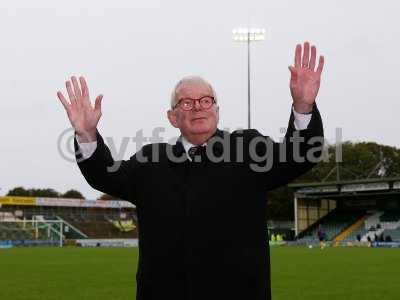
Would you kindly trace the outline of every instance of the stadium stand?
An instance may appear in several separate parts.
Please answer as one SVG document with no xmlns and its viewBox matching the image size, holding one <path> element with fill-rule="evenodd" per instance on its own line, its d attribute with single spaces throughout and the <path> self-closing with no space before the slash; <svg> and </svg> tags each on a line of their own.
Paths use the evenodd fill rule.
<svg viewBox="0 0 400 300">
<path fill-rule="evenodd" d="M 399 222 L 400 220 L 400 211 L 396 210 L 392 211 L 386 211 L 381 215 L 380 216 L 380 223 L 391 222 Z"/>
<path fill-rule="evenodd" d="M 325 232 L 326 236 L 326 240 L 330 241 L 332 240 L 350 226 L 365 215 L 365 211 L 352 211 L 334 210 L 314 224 L 305 231 L 299 236 L 298 241 L 303 242 L 314 242 L 318 240 L 317 233 L 320 226 Z"/>
<path fill-rule="evenodd" d="M 369 213 L 369 217 L 356 228 L 347 236 L 342 240 L 346 242 L 357 240 L 357 236 L 361 237 L 361 241 L 368 241 L 368 237 L 370 241 L 375 241 L 377 237 L 386 236 L 390 236 L 390 239 L 394 241 L 400 241 L 400 211 L 374 211 Z"/>
<path fill-rule="evenodd" d="M 370 211 L 366 212 L 362 211 L 351 211 L 335 210 L 311 226 L 298 237 L 298 241 L 303 242 L 314 243 L 318 241 L 317 232 L 320 225 L 326 233 L 327 239 L 329 241 L 353 242 L 358 240 L 359 237 L 362 242 L 375 241 L 380 241 L 385 240 L 385 237 L 390 237 L 389 240 L 394 241 L 400 241 L 400 211 Z"/>
<path fill-rule="evenodd" d="M 384 231 L 384 233 L 386 237 L 390 236 L 392 241 L 395 241 L 400 242 L 400 229 L 388 229 Z"/>
<path fill-rule="evenodd" d="M 113 225 L 121 231 L 124 232 L 128 232 L 133 231 L 136 227 L 133 222 L 133 220 L 124 221 L 120 220 L 109 220 Z"/>
<path fill-rule="evenodd" d="M 380 224 L 383 229 L 384 229 L 383 233 L 386 237 L 390 236 L 391 240 L 400 242 L 400 210 L 395 210 L 391 211 L 385 211 L 380 217 Z"/>
<path fill-rule="evenodd" d="M 127 231 L 123 228 L 115 226 L 113 222 L 111 222 L 104 218 L 100 221 L 96 216 L 93 220 L 89 216 L 85 218 L 71 218 L 65 216 L 61 217 L 70 224 L 77 228 L 87 236 L 90 238 L 100 239 L 98 238 L 137 238 L 137 232 L 133 230 Z M 127 222 L 125 221 L 114 221 L 117 222 Z M 129 221 L 133 223 L 133 219 Z"/>
<path fill-rule="evenodd" d="M 62 240 L 103 239 L 138 239 L 138 234 L 136 208 L 128 202 L 124 201 L 91 201 L 80 199 L 42 198 L 26 197 L 0 197 L 0 242 L 5 241 L 23 241 L 44 240 Z"/>
<path fill-rule="evenodd" d="M 13 222 L 2 221 L 1 223 L 0 221 L 0 240 L 19 240 L 32 239 L 34 238 L 33 233 L 29 228 L 23 228 L 20 224 Z"/>
<path fill-rule="evenodd" d="M 313 243 L 317 241 L 317 233 L 319 225 L 325 230 L 327 239 L 337 245 L 341 244 L 352 245 L 358 240 L 367 242 L 358 244 L 383 247 L 400 247 L 400 177 L 370 178 L 352 180 L 340 180 L 328 182 L 296 183 L 288 185 L 294 190 L 294 230 L 298 243 Z"/>
</svg>

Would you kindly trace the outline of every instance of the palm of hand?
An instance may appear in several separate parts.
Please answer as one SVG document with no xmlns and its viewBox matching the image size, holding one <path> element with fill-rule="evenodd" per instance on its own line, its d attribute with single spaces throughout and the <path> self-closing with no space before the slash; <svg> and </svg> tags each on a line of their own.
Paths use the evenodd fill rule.
<svg viewBox="0 0 400 300">
<path fill-rule="evenodd" d="M 77 100 L 77 102 L 83 102 L 83 104 L 70 105 L 72 106 L 68 114 L 71 124 L 77 132 L 87 132 L 96 127 L 99 120 L 101 116 L 101 112 L 99 110 L 95 110 L 90 104 L 90 99 L 83 99 L 81 100 Z"/>
<path fill-rule="evenodd" d="M 89 135 L 92 136 L 96 131 L 97 125 L 101 116 L 101 105 L 102 95 L 100 95 L 96 98 L 94 107 L 92 106 L 89 95 L 89 91 L 85 80 L 83 77 L 79 77 L 80 87 L 75 76 L 71 78 L 72 84 L 67 80 L 66 85 L 67 91 L 69 98 L 68 102 L 61 92 L 57 93 L 59 99 L 62 103 L 66 111 L 71 124 L 79 136 Z"/>
<path fill-rule="evenodd" d="M 297 77 L 295 80 L 292 76 L 290 83 L 290 88 L 293 99 L 303 102 L 306 104 L 312 105 L 314 102 L 319 90 L 320 84 L 320 75 L 315 72 L 309 69 L 301 68 L 300 69 L 296 69 Z"/>
<path fill-rule="evenodd" d="M 310 111 L 314 103 L 318 93 L 320 85 L 321 75 L 324 63 L 324 57 L 320 56 L 317 69 L 315 71 L 316 59 L 316 50 L 315 46 L 311 46 L 311 58 L 310 55 L 310 46 L 308 42 L 304 42 L 303 58 L 302 55 L 302 48 L 300 44 L 296 46 L 294 66 L 290 66 L 289 69 L 291 73 L 290 85 L 290 89 L 293 100 L 293 104 L 299 113 Z"/>
</svg>

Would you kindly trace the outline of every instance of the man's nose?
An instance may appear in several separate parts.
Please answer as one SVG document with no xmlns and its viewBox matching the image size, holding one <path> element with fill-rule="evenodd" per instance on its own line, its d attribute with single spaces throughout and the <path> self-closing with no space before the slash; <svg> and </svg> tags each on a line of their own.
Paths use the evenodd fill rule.
<svg viewBox="0 0 400 300">
<path fill-rule="evenodd" d="M 198 111 L 202 109 L 200 103 L 200 101 L 198 100 L 194 100 L 193 103 L 193 110 Z"/>
</svg>

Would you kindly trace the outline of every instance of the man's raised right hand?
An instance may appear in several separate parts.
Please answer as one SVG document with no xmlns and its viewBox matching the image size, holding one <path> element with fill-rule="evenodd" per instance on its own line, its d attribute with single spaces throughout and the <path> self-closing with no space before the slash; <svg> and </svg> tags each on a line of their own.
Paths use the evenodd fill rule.
<svg viewBox="0 0 400 300">
<path fill-rule="evenodd" d="M 101 94 L 96 98 L 94 107 L 92 106 L 89 95 L 89 91 L 84 77 L 79 78 L 80 86 L 77 79 L 74 75 L 70 81 L 66 81 L 66 87 L 69 98 L 69 102 L 60 91 L 57 92 L 57 96 L 63 105 L 66 111 L 71 124 L 76 132 L 79 142 L 83 143 L 96 141 L 96 131 L 97 125 L 101 116 L 101 102 L 103 97 Z"/>
</svg>

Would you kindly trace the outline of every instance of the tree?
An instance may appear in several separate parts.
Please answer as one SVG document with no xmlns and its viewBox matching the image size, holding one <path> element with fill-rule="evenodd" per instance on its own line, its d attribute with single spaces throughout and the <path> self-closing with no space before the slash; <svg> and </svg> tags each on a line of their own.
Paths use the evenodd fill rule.
<svg viewBox="0 0 400 300">
<path fill-rule="evenodd" d="M 16 196 L 37 197 L 60 198 L 58 197 L 66 198 L 83 199 L 85 198 L 79 191 L 72 189 L 69 190 L 63 194 L 62 194 L 51 188 L 38 189 L 34 188 L 26 189 L 24 187 L 20 186 L 12 189 L 8 191 L 7 196 Z"/>
<path fill-rule="evenodd" d="M 342 143 L 342 162 L 339 163 L 340 176 L 340 180 L 355 180 L 369 178 L 374 178 L 393 177 L 400 176 L 400 149 L 393 147 L 370 142 L 353 143 L 349 142 Z M 335 146 L 328 147 L 329 161 L 322 162 L 309 172 L 303 175 L 297 182 L 324 181 L 336 181 L 336 170 L 332 170 L 336 167 L 335 154 Z"/>
<path fill-rule="evenodd" d="M 270 220 L 281 221 L 285 221 L 293 219 L 294 214 L 293 195 L 291 189 L 287 186 L 283 186 L 268 192 L 267 201 L 267 218 Z"/>
<path fill-rule="evenodd" d="M 24 188 L 25 187 L 20 186 L 18 187 L 16 187 L 8 191 L 7 195 L 5 196 L 29 196 L 29 191 Z"/>
<path fill-rule="evenodd" d="M 103 194 L 97 199 L 100 200 L 116 200 L 117 198 L 108 194 Z"/>
<path fill-rule="evenodd" d="M 49 188 L 43 189 L 37 189 L 33 188 L 29 189 L 24 189 L 26 188 L 20 186 L 10 190 L 7 194 L 7 196 L 16 196 L 37 197 L 48 197 L 52 198 L 59 197 L 59 193 L 53 189 Z"/>
<path fill-rule="evenodd" d="M 71 189 L 69 190 L 60 196 L 63 198 L 71 198 L 78 199 L 82 199 L 86 198 L 78 191 L 73 189 Z"/>
<path fill-rule="evenodd" d="M 40 197 L 49 197 L 54 198 L 59 197 L 60 194 L 58 192 L 51 188 L 47 188 L 43 189 L 30 189 L 31 196 Z"/>
</svg>

